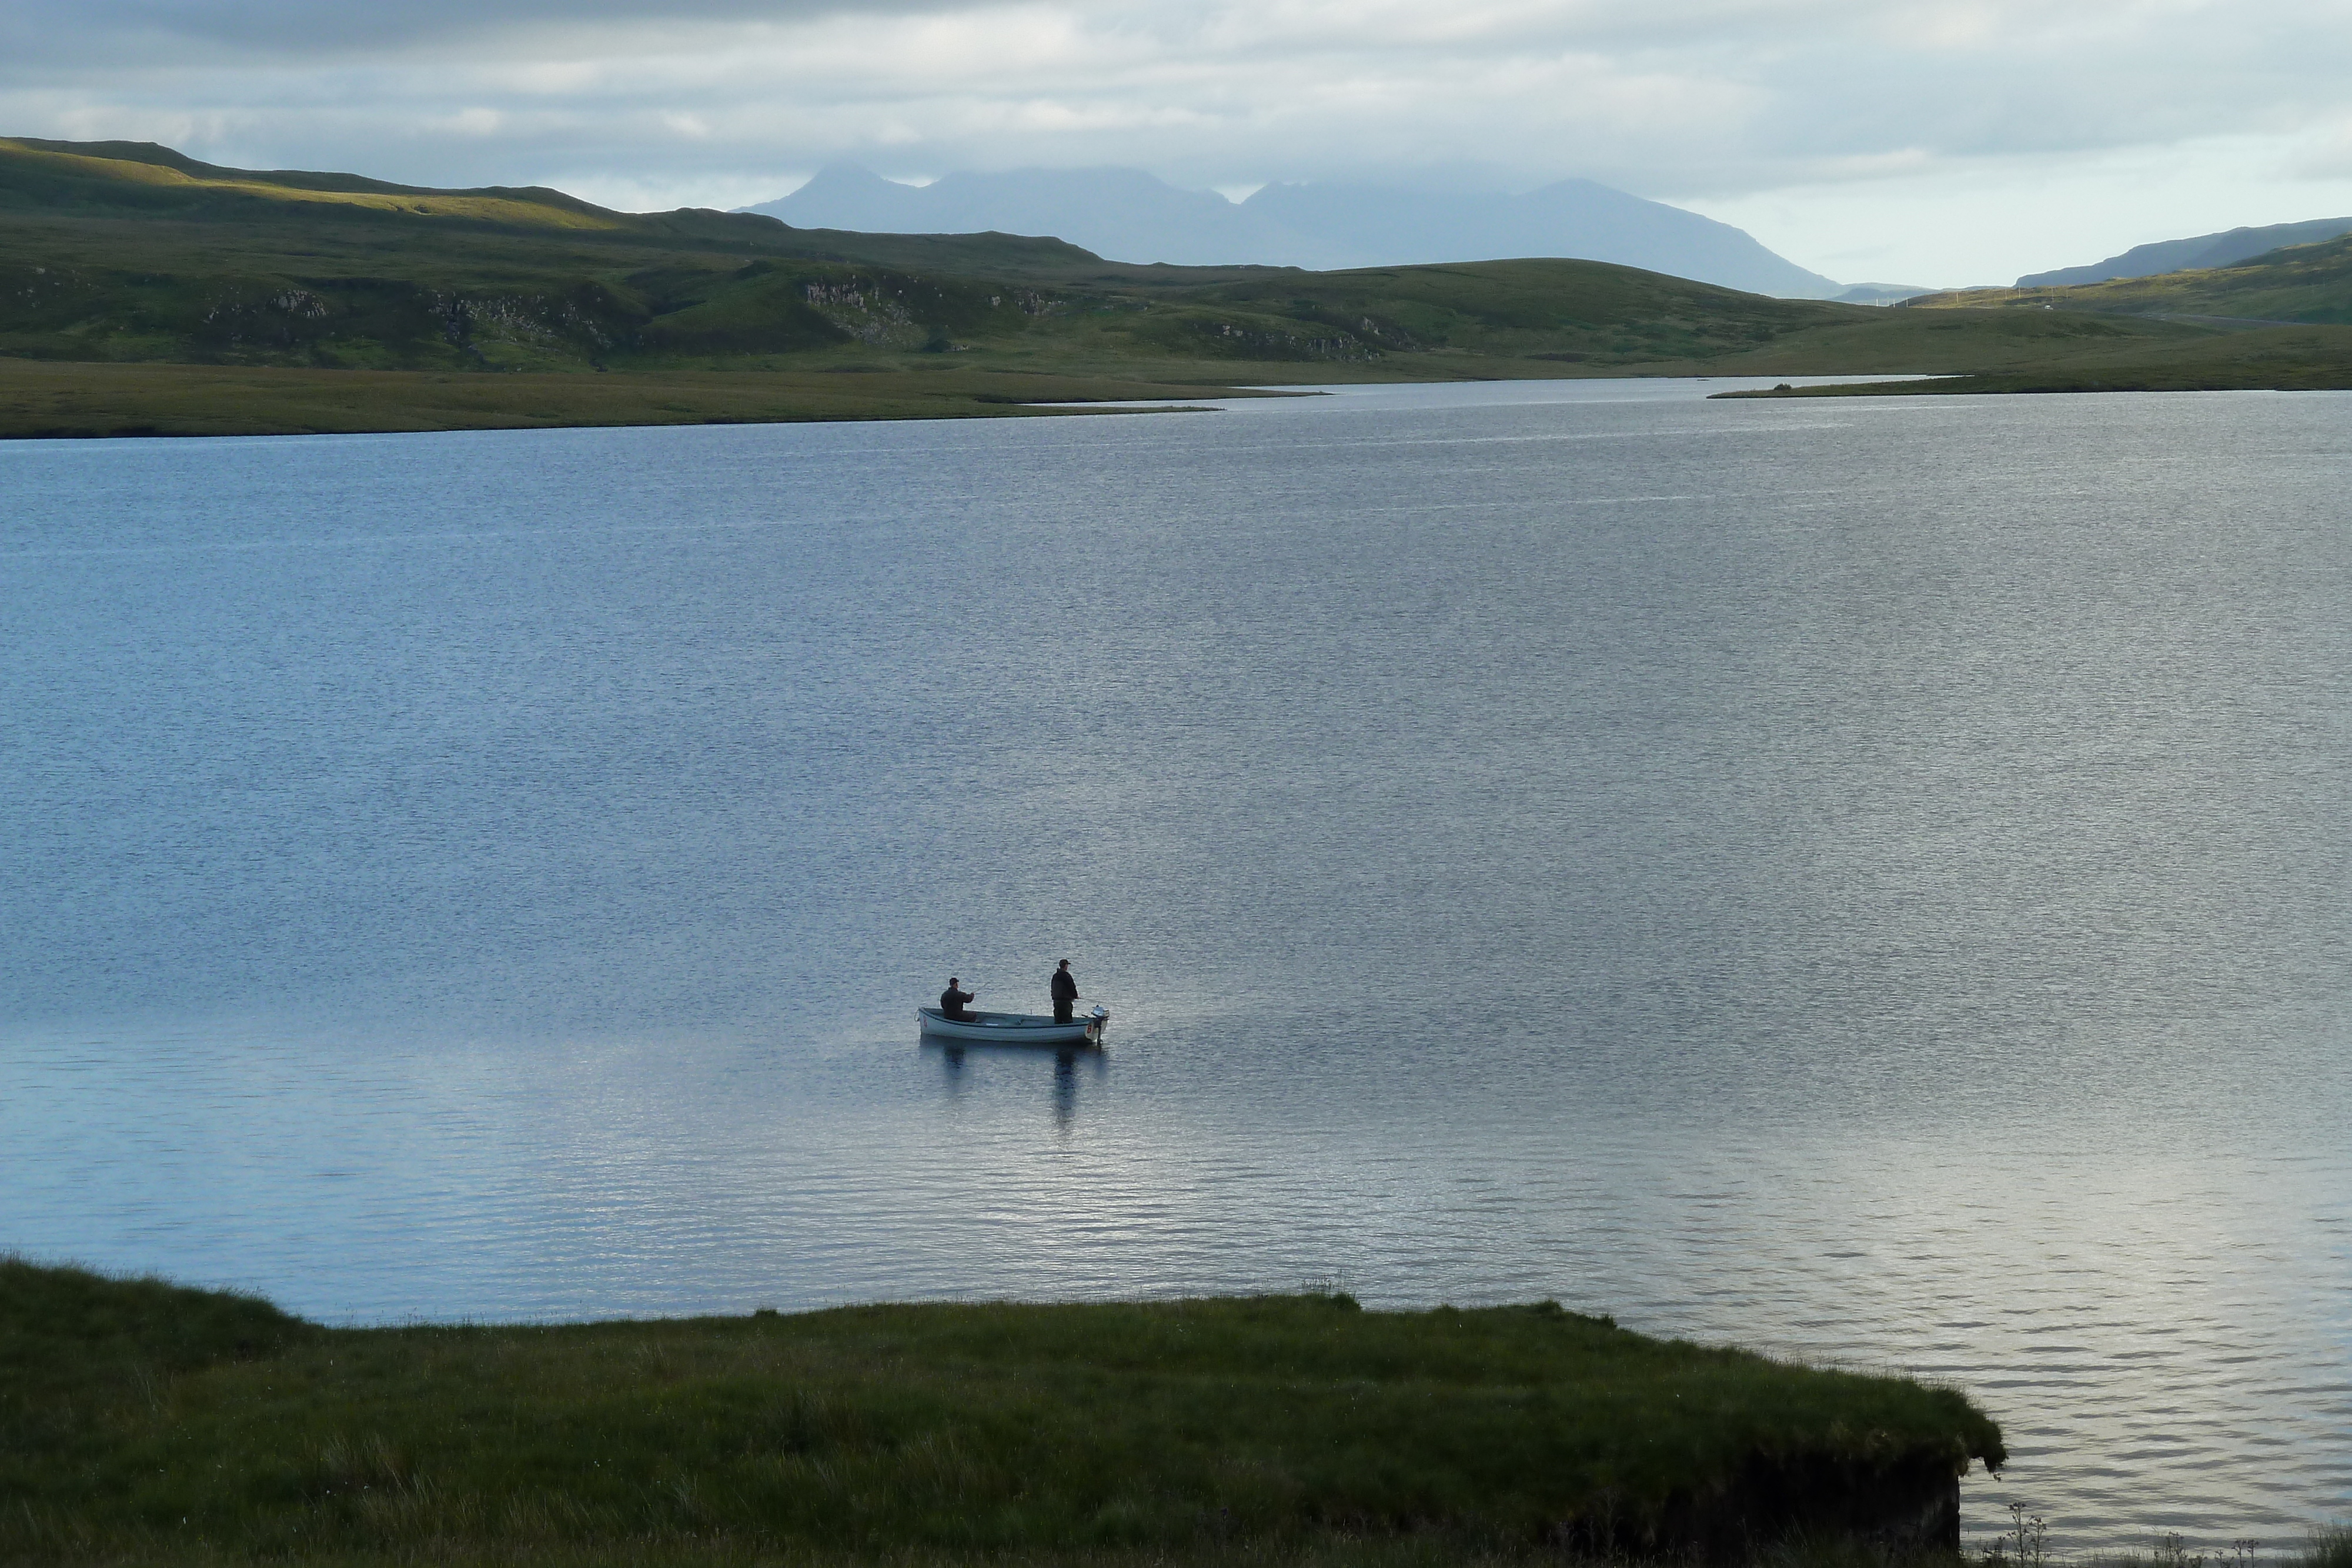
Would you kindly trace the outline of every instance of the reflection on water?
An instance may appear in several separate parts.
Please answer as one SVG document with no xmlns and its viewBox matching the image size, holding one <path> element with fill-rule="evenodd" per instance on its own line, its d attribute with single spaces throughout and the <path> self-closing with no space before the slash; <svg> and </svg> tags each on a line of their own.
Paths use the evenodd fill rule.
<svg viewBox="0 0 2352 1568">
<path fill-rule="evenodd" d="M 1080 1077 L 1097 1084 L 1106 1073 L 1106 1060 L 1102 1050 L 969 1043 L 925 1040 L 922 1049 L 940 1059 L 949 1094 L 960 1095 L 967 1079 L 970 1055 L 1012 1059 L 1005 1064 L 1015 1075 L 1024 1072 L 1021 1064 L 1051 1061 L 1050 1103 L 1055 1129 L 1066 1134 L 1078 1115 Z"/>
<path fill-rule="evenodd" d="M 282 442 L 15 444 L 0 449 L 0 1246 L 254 1289 L 336 1322 L 677 1312 L 898 1297 L 1147 1295 L 1340 1283 L 1375 1304 L 1555 1298 L 1642 1328 L 1953 1380 L 2003 1419 L 2016 1463 L 1965 1489 L 1973 1532 L 2026 1501 L 2072 1546 L 2269 1538 L 2352 1511 L 2352 557 L 2340 396 L 1707 404 L 1683 384 L 1370 390 L 1177 419 L 549 433 Z M 919 1043 L 910 1011 L 949 971 L 1033 1010 L 1064 955 L 1118 1018 L 1104 1052 Z"/>
</svg>

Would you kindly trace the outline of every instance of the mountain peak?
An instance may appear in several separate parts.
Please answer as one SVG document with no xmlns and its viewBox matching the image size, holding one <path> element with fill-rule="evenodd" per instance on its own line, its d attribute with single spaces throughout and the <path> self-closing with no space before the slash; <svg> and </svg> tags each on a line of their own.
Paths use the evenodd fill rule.
<svg viewBox="0 0 2352 1568">
<path fill-rule="evenodd" d="M 1778 256 L 1740 230 L 1702 215 L 1574 177 L 1516 196 L 1469 185 L 1448 191 L 1339 182 L 1269 183 L 1238 204 L 1213 192 L 1182 190 L 1143 170 L 1118 166 L 953 172 L 925 187 L 897 185 L 851 163 L 834 166 L 786 198 L 747 209 L 795 225 L 890 233 L 998 232 L 1055 236 L 1114 260 L 1197 265 L 1255 264 L 1324 268 L 1551 256 L 1612 262 L 1765 295 L 1827 298 L 1841 286 Z"/>
</svg>

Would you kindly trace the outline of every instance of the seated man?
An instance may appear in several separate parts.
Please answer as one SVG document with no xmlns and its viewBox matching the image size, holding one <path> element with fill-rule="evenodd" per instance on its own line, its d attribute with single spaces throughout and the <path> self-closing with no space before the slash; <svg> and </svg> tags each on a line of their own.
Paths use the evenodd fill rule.
<svg viewBox="0 0 2352 1568">
<path fill-rule="evenodd" d="M 975 994 L 961 990 L 957 977 L 951 976 L 946 988 L 940 995 L 939 1002 L 940 1010 L 948 1019 L 971 1022 L 971 1016 L 965 1006 L 976 998 Z"/>
</svg>

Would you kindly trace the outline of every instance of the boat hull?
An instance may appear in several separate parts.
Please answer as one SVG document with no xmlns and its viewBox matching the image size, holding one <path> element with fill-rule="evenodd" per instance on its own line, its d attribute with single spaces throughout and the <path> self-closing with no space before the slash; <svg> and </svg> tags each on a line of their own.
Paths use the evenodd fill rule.
<svg viewBox="0 0 2352 1568">
<path fill-rule="evenodd" d="M 974 1012 L 966 1019 L 950 1019 L 936 1008 L 919 1008 L 918 1016 L 923 1036 L 935 1039 L 996 1044 L 1046 1046 L 1086 1046 L 1098 1043 L 1108 1015 L 1080 1018 L 1064 1025 L 1046 1016 Z"/>
</svg>

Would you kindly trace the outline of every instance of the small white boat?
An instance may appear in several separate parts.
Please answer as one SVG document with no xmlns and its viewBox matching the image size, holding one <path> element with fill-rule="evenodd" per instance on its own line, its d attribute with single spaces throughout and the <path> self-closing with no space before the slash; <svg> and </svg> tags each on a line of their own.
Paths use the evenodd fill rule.
<svg viewBox="0 0 2352 1568">
<path fill-rule="evenodd" d="M 1080 1046 L 1098 1044 L 1109 1016 L 1108 1009 L 1097 1005 L 1090 1014 L 1061 1024 L 1049 1016 L 974 1011 L 962 1019 L 950 1019 L 937 1007 L 923 1007 L 917 1009 L 922 1034 L 928 1037 L 962 1041 L 1015 1045 Z"/>
</svg>

